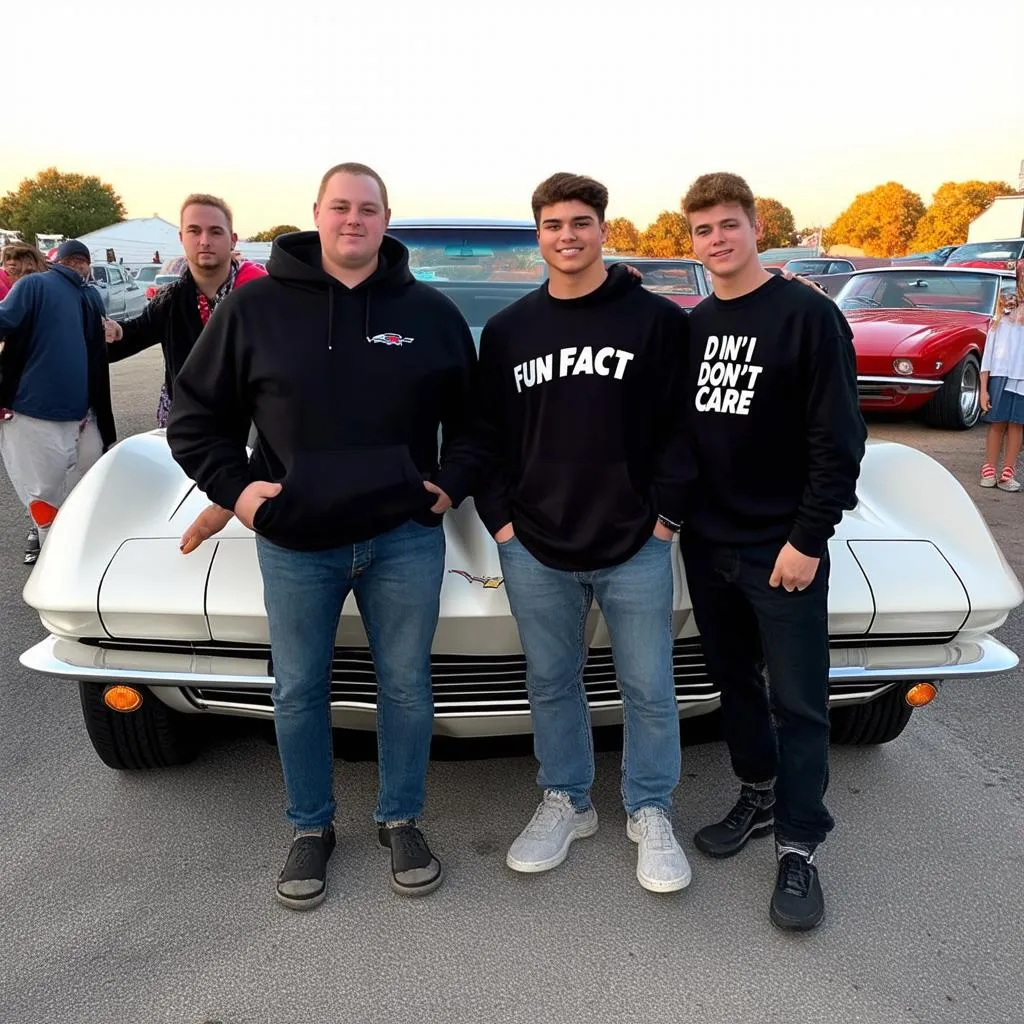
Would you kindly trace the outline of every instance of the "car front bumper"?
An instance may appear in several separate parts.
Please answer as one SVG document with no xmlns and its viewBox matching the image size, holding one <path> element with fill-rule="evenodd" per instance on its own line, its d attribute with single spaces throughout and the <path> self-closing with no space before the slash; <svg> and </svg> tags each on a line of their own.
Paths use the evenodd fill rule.
<svg viewBox="0 0 1024 1024">
<path fill-rule="evenodd" d="M 106 647 L 50 636 L 21 655 L 24 667 L 44 675 L 99 684 L 126 683 L 149 686 L 168 705 L 182 712 L 272 718 L 271 690 L 274 680 L 266 653 L 241 649 L 235 655 L 153 649 L 156 645 L 140 645 L 131 649 Z M 984 677 L 1009 671 L 1018 665 L 1018 656 L 988 634 L 959 637 L 943 643 L 896 646 L 838 646 L 831 649 L 830 704 L 837 707 L 871 701 L 898 684 Z M 435 654 L 432 660 L 436 734 L 469 737 L 531 732 L 523 656 L 514 654 L 483 658 Z M 373 730 L 376 722 L 376 682 L 367 650 L 339 648 L 332 669 L 331 698 L 332 717 L 335 727 Z M 676 641 L 674 665 L 677 704 L 681 718 L 713 712 L 720 705 L 720 693 L 707 676 L 698 639 Z M 622 704 L 615 680 L 610 649 L 592 649 L 583 681 L 594 725 L 619 724 L 622 719 Z"/>
</svg>

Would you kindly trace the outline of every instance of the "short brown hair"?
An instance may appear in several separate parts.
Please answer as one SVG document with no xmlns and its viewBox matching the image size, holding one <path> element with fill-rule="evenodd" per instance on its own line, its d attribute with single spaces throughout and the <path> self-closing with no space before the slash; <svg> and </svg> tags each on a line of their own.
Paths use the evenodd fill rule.
<svg viewBox="0 0 1024 1024">
<path fill-rule="evenodd" d="M 22 275 L 45 271 L 49 269 L 49 265 L 42 253 L 36 246 L 22 242 L 15 242 L 5 245 L 0 252 L 0 261 L 4 261 L 10 258 L 18 259 L 22 265 Z"/>
<path fill-rule="evenodd" d="M 229 230 L 233 231 L 233 215 L 231 209 L 224 199 L 210 194 L 194 193 L 186 197 L 181 206 L 179 217 L 179 225 L 187 207 L 191 205 L 202 205 L 217 208 L 225 215 L 228 223 Z"/>
<path fill-rule="evenodd" d="M 536 187 L 531 200 L 535 223 L 540 224 L 540 211 L 545 207 L 567 201 L 580 201 L 595 210 L 599 222 L 604 222 L 608 201 L 608 189 L 599 182 L 589 177 L 564 172 L 560 172 L 551 176 Z"/>
<path fill-rule="evenodd" d="M 682 201 L 682 210 L 688 220 L 690 214 L 722 204 L 735 203 L 739 204 L 747 215 L 752 225 L 756 222 L 756 207 L 754 194 L 745 180 L 738 175 L 726 172 L 717 172 L 699 176 L 691 185 Z"/>
<path fill-rule="evenodd" d="M 317 203 L 321 203 L 327 187 L 331 179 L 337 174 L 343 173 L 356 176 L 364 176 L 372 178 L 378 184 L 385 211 L 389 209 L 388 195 L 386 186 L 380 175 L 368 165 L 356 162 L 345 162 L 336 165 L 329 169 L 322 178 L 318 192 Z"/>
</svg>

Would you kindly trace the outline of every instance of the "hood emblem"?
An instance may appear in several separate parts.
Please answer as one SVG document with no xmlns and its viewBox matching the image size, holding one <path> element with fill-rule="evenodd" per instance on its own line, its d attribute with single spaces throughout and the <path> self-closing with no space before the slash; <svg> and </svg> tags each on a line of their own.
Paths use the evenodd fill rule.
<svg viewBox="0 0 1024 1024">
<path fill-rule="evenodd" d="M 377 334 L 372 337 L 367 337 L 367 342 L 395 346 L 400 346 L 406 344 L 411 344 L 415 339 L 411 337 L 406 337 L 396 333 L 389 332 Z"/>
<path fill-rule="evenodd" d="M 459 575 L 465 578 L 468 582 L 480 583 L 484 589 L 497 589 L 501 587 L 504 581 L 502 576 L 493 577 L 475 576 L 463 570 L 454 569 L 450 569 L 448 573 Z"/>
</svg>

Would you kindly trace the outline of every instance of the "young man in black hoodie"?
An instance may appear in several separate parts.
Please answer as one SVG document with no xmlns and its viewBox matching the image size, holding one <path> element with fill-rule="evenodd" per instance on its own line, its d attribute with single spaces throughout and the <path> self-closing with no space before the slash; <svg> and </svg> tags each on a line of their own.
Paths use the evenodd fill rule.
<svg viewBox="0 0 1024 1024">
<path fill-rule="evenodd" d="M 734 770 L 742 783 L 738 802 L 722 821 L 699 830 L 694 841 L 710 857 L 727 857 L 738 853 L 752 836 L 775 833 L 778 869 L 769 917 L 780 929 L 813 929 L 824 916 L 824 903 L 813 852 L 834 824 L 822 800 L 827 785 L 829 732 L 828 543 L 844 511 L 856 505 L 855 488 L 867 433 L 859 410 L 852 331 L 832 300 L 801 284 L 768 274 L 757 260 L 758 227 L 753 193 L 741 177 L 720 173 L 698 177 L 682 201 L 697 256 L 712 274 L 714 293 L 692 311 L 686 405 L 690 431 L 699 481 L 687 506 L 681 544 L 690 596 L 710 675 L 721 689 L 725 731 Z"/>
<path fill-rule="evenodd" d="M 501 469 L 475 498 L 478 512 L 498 543 L 506 589 L 527 659 L 527 679 L 543 799 L 532 819 L 507 852 L 507 865 L 520 872 L 543 872 L 563 862 L 572 841 L 595 833 L 598 819 L 589 797 L 594 773 L 592 732 L 582 677 L 587 650 L 589 609 L 595 596 L 608 626 L 624 710 L 622 789 L 629 838 L 638 843 L 637 879 L 650 891 L 671 892 L 690 882 L 690 866 L 674 837 L 668 813 L 680 770 L 680 741 L 672 662 L 673 542 L 692 465 L 679 427 L 687 334 L 685 313 L 668 300 L 650 293 L 622 267 L 608 273 L 602 259 L 608 191 L 592 178 L 558 173 L 538 186 L 532 201 L 541 251 L 550 271 L 546 284 L 490 319 L 481 337 L 481 441 Z"/>
<path fill-rule="evenodd" d="M 366 629 L 377 675 L 380 793 L 375 815 L 380 843 L 391 850 L 391 886 L 404 895 L 423 895 L 441 884 L 442 869 L 415 823 L 422 811 L 433 716 L 429 651 L 437 624 L 445 548 L 441 514 L 466 496 L 472 472 L 454 456 L 474 398 L 476 359 L 471 333 L 457 308 L 444 295 L 412 278 L 406 248 L 384 234 L 390 217 L 385 186 L 376 172 L 361 164 L 341 164 L 326 173 L 313 211 L 318 231 L 284 235 L 275 241 L 266 276 L 224 297 L 177 377 L 167 435 L 174 457 L 211 500 L 255 531 L 273 657 L 275 722 L 294 837 L 276 892 L 286 906 L 301 909 L 318 905 L 326 893 L 326 864 L 335 844 L 330 697 L 331 666 L 342 604 L 353 591 Z M 258 433 L 251 461 L 244 450 L 251 422 Z M 444 430 L 439 467 L 438 428 Z"/>
</svg>

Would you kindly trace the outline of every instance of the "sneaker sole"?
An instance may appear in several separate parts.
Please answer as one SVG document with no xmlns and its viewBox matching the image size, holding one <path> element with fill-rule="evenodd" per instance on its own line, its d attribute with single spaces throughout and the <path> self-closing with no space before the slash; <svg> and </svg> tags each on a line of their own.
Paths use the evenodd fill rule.
<svg viewBox="0 0 1024 1024">
<path fill-rule="evenodd" d="M 404 886 L 393 875 L 389 875 L 390 887 L 395 893 L 407 897 L 418 897 L 428 895 L 440 887 L 444 879 L 444 868 L 439 863 L 439 874 L 432 880 L 417 886 Z"/>
<path fill-rule="evenodd" d="M 644 875 L 638 865 L 636 875 L 638 881 L 642 887 L 649 891 L 657 893 L 667 893 L 679 891 L 687 887 L 692 879 L 692 870 L 688 868 L 686 873 L 678 878 L 666 881 L 654 879 Z M 627 817 L 626 833 L 629 840 L 639 845 L 639 835 L 635 835 L 632 830 L 633 823 L 631 819 Z"/>
<path fill-rule="evenodd" d="M 544 861 L 520 861 L 513 858 L 510 851 L 506 857 L 506 863 L 509 868 L 520 873 L 538 873 L 553 869 L 558 866 L 566 859 L 571 844 L 577 839 L 592 837 L 598 829 L 598 821 L 596 813 L 592 821 L 578 826 L 568 835 L 564 844 L 554 857 Z"/>
<path fill-rule="evenodd" d="M 986 488 L 993 488 L 997 486 L 995 478 L 984 478 L 979 481 L 979 486 Z"/>
<path fill-rule="evenodd" d="M 751 839 L 762 838 L 772 834 L 774 830 L 774 818 L 752 827 L 733 847 L 724 848 L 710 846 L 700 838 L 699 833 L 694 836 L 694 844 L 704 854 L 715 859 L 726 859 L 739 853 Z"/>
<path fill-rule="evenodd" d="M 275 896 L 280 903 L 290 909 L 302 911 L 312 909 L 316 907 L 322 903 L 326 897 L 326 886 L 319 894 L 305 898 L 290 897 L 283 894 L 278 890 L 275 890 Z"/>
<path fill-rule="evenodd" d="M 794 931 L 798 932 L 809 931 L 817 927 L 823 921 L 825 914 L 824 908 L 813 918 L 797 920 L 785 918 L 777 913 L 774 906 L 770 906 L 770 920 L 775 927 L 783 931 Z"/>
</svg>

